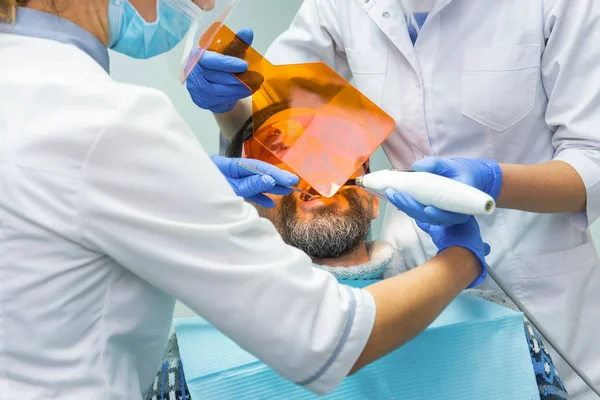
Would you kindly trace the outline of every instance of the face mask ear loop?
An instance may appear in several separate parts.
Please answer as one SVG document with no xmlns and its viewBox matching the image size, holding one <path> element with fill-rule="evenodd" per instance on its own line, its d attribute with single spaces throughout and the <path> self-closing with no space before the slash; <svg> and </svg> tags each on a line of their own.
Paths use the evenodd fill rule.
<svg viewBox="0 0 600 400">
<path fill-rule="evenodd" d="M 111 48 L 115 46 L 117 41 L 119 38 L 122 27 L 122 23 L 124 14 L 124 4 L 122 3 L 126 0 L 110 0 L 108 7 L 108 14 L 109 36 L 108 48 Z"/>
<path fill-rule="evenodd" d="M 192 22 L 196 22 L 202 19 L 205 13 L 201 8 L 196 5 L 190 0 L 158 0 L 157 5 L 161 3 L 165 3 L 176 9 L 186 15 Z"/>
<path fill-rule="evenodd" d="M 162 1 L 161 0 L 157 0 L 156 5 L 156 18 L 155 23 L 159 23 L 159 21 L 161 17 L 160 8 L 161 10 L 161 5 Z"/>
</svg>

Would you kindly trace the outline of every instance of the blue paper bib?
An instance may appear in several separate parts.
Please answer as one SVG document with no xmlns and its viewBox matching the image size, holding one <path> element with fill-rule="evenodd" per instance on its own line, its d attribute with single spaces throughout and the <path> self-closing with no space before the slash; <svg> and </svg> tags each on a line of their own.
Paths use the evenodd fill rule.
<svg viewBox="0 0 600 400">
<path fill-rule="evenodd" d="M 424 332 L 402 347 L 345 379 L 337 389 L 328 395 L 319 397 L 296 385 L 285 380 L 251 354 L 242 349 L 202 318 L 179 319 L 174 322 L 187 385 L 193 400 L 295 399 L 302 400 L 314 399 L 359 400 L 367 399 L 454 400 L 539 400 L 539 394 L 523 328 L 524 319 L 522 314 L 469 295 L 460 295 Z M 376 281 L 345 281 L 349 286 L 362 287 Z"/>
</svg>

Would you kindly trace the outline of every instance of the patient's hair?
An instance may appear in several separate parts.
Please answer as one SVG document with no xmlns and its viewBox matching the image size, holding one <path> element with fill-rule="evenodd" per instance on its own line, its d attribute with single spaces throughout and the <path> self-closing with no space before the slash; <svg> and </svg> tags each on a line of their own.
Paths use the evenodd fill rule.
<svg viewBox="0 0 600 400">
<path fill-rule="evenodd" d="M 347 200 L 349 207 L 346 211 L 341 209 L 337 203 L 313 211 L 310 218 L 301 218 L 297 212 L 297 199 L 291 195 L 282 196 L 279 206 L 274 209 L 268 209 L 255 205 L 259 215 L 268 219 L 273 223 L 286 243 L 303 251 L 314 259 L 331 259 L 343 256 L 354 250 L 366 240 L 372 219 L 374 203 L 371 196 L 367 196 L 358 189 L 351 188 L 338 193 Z M 253 119 L 249 118 L 232 139 L 226 151 L 227 157 L 241 157 L 244 142 L 253 136 Z M 285 103 L 277 103 L 254 115 L 254 123 L 261 125 L 274 114 L 283 110 L 289 106 Z M 367 164 L 366 172 L 370 172 Z"/>
<path fill-rule="evenodd" d="M 258 209 L 260 215 L 269 219 L 275 226 L 286 243 L 303 251 L 313 258 L 318 259 L 333 259 L 349 254 L 365 242 L 371 224 L 374 206 L 372 197 L 362 194 L 359 189 L 351 188 L 337 194 L 347 199 L 349 205 L 348 209 L 342 210 L 338 204 L 333 204 L 319 208 L 313 211 L 310 218 L 303 218 L 298 215 L 296 203 L 301 200 L 289 195 L 283 197 L 278 208 L 274 210 L 266 209 Z"/>
<path fill-rule="evenodd" d="M 250 139 L 253 135 L 253 127 L 255 122 L 259 126 L 263 125 L 271 116 L 290 107 L 287 102 L 281 102 L 279 103 L 275 103 L 257 112 L 247 120 L 233 137 L 227 149 L 226 154 L 229 157 L 241 157 L 244 142 Z"/>
</svg>

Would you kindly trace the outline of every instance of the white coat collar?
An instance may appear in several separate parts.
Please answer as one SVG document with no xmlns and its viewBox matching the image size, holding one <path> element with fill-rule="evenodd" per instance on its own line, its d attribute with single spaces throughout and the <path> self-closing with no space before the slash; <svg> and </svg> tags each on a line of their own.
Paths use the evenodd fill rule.
<svg viewBox="0 0 600 400">
<path fill-rule="evenodd" d="M 366 12 L 404 56 L 414 71 L 419 77 L 421 76 L 420 69 L 414 46 L 410 38 L 408 31 L 408 27 L 401 3 L 397 0 L 356 0 L 362 9 Z M 427 20 L 432 19 L 444 8 L 453 0 L 437 0 Z"/>
</svg>

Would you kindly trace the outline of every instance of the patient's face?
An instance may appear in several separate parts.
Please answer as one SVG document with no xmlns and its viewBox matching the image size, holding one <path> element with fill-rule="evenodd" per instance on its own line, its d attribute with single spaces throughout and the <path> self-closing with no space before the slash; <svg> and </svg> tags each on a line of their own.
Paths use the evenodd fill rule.
<svg viewBox="0 0 600 400">
<path fill-rule="evenodd" d="M 275 226 L 286 243 L 302 250 L 314 259 L 329 259 L 341 257 L 358 248 L 365 240 L 372 220 L 377 217 L 379 208 L 378 199 L 359 188 L 351 187 L 341 187 L 339 192 L 330 198 L 318 197 L 311 201 L 306 202 L 300 199 L 300 193 L 294 192 L 285 196 L 270 196 L 277 203 L 272 210 L 257 206 L 260 215 L 270 220 Z"/>
</svg>

